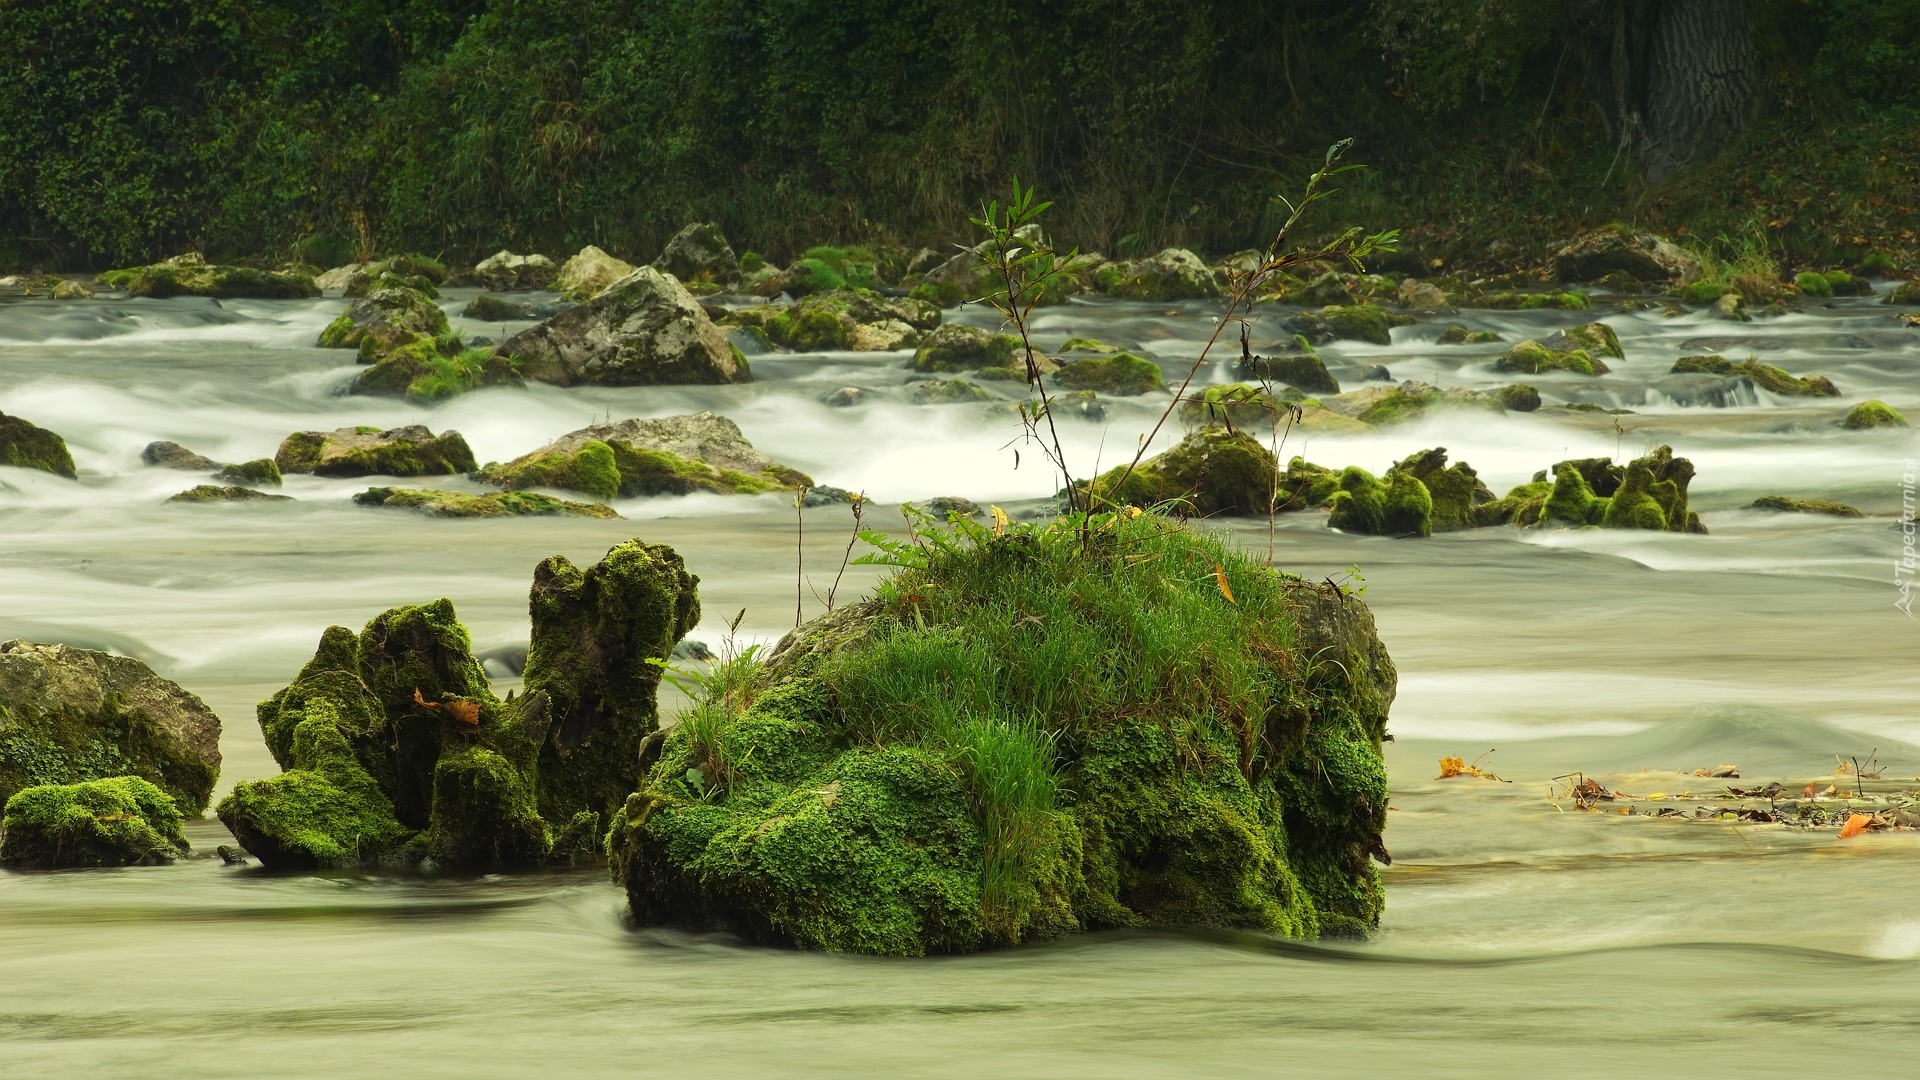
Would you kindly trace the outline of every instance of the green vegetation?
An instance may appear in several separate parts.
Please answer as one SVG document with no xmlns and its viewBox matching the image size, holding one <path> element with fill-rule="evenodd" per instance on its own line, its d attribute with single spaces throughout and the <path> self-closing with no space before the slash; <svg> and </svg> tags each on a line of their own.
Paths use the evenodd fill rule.
<svg viewBox="0 0 1920 1080">
<path fill-rule="evenodd" d="M 1494 370 L 1502 373 L 1539 374 L 1552 371 L 1563 371 L 1592 376 L 1606 374 L 1611 370 L 1604 362 L 1595 358 L 1584 349 L 1553 349 L 1531 339 L 1515 343 L 1494 365 Z"/>
<path fill-rule="evenodd" d="M 0 866 L 18 869 L 47 869 L 166 864 L 189 849 L 181 830 L 182 817 L 169 794 L 138 776 L 121 776 L 68 785 L 35 786 L 19 791 L 6 800 L 0 823 Z"/>
<path fill-rule="evenodd" d="M 1120 396 L 1136 396 L 1165 388 L 1160 366 L 1146 358 L 1125 351 L 1078 360 L 1065 366 L 1053 376 L 1054 383 L 1072 390 L 1088 390 Z"/>
<path fill-rule="evenodd" d="M 71 455 L 62 437 L 21 418 L 0 412 L 0 465 L 40 470 L 71 479 L 77 475 Z"/>
<path fill-rule="evenodd" d="M 874 600 L 812 622 L 762 666 L 730 664 L 709 680 L 615 823 L 608 847 L 638 922 L 728 927 L 751 938 L 830 950 L 905 955 L 966 951 L 1115 926 L 1237 927 L 1298 936 L 1361 934 L 1378 924 L 1382 893 L 1368 858 L 1385 823 L 1385 778 L 1379 754 L 1393 671 L 1362 610 L 1349 597 L 1278 574 L 1208 535 L 1153 515 L 1102 515 L 1086 535 L 1070 525 L 918 527 L 920 546 L 873 536 L 897 571 Z"/>
<path fill-rule="evenodd" d="M 515 491 L 476 495 L 453 491 L 375 487 L 355 495 L 352 501 L 361 506 L 412 509 L 432 516 L 458 518 L 524 516 L 581 516 L 607 519 L 618 518 L 619 514 L 601 503 L 585 504 L 563 500 L 533 492 Z"/>
<path fill-rule="evenodd" d="M 242 485 L 250 484 L 279 486 L 282 482 L 282 474 L 273 459 L 259 459 L 253 461 L 224 466 L 215 474 L 214 479 Z"/>
<path fill-rule="evenodd" d="M 1910 425 L 1903 415 L 1879 400 L 1868 400 L 1852 407 L 1842 419 L 1841 426 L 1849 430 L 1860 430 L 1882 427 L 1906 427 Z"/>
<path fill-rule="evenodd" d="M 1273 495 L 1277 465 L 1274 454 L 1251 434 L 1211 424 L 1188 435 L 1181 443 L 1130 470 L 1116 466 L 1087 485 L 1093 507 L 1125 506 L 1152 507 L 1169 504 L 1201 518 L 1219 515 L 1264 516 Z"/>
<path fill-rule="evenodd" d="M 1793 376 L 1782 369 L 1762 363 L 1753 357 L 1737 365 L 1718 354 L 1681 357 L 1670 370 L 1674 373 L 1707 373 L 1725 376 L 1742 376 L 1770 392 L 1786 396 L 1838 396 L 1839 390 L 1831 381 L 1820 375 Z"/>
</svg>

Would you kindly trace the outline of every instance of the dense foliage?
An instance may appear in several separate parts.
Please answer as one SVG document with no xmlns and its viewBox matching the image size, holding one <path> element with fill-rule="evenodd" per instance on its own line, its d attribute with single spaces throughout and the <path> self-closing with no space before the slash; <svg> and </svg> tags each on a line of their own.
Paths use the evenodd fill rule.
<svg viewBox="0 0 1920 1080">
<path fill-rule="evenodd" d="M 677 0 L 43 0 L 1 3 L 0 265 L 76 267 L 141 262 L 198 247 L 213 255 L 334 261 L 412 248 L 465 258 L 502 246 L 568 251 L 588 242 L 646 258 L 686 219 L 714 218 L 739 245 L 783 257 L 826 240 L 923 242 L 963 235 L 968 211 L 1017 172 L 1060 200 L 1058 231 L 1115 255 L 1174 241 L 1217 250 L 1248 245 L 1272 224 L 1270 197 L 1332 138 L 1354 133 L 1373 168 L 1343 205 L 1359 219 L 1408 223 L 1419 254 L 1485 259 L 1489 241 L 1535 246 L 1582 222 L 1629 216 L 1739 232 L 1754 215 L 1789 248 L 1842 255 L 1867 243 L 1911 247 L 1919 217 L 1910 196 L 1919 162 L 1920 0 L 1752 0 L 1771 104 L 1746 138 L 1709 165 L 1650 193 L 1618 148 L 1579 73 L 1595 37 L 1573 21 L 1594 7 L 1549 0 L 1300 0 L 1282 4 L 1241 0 Z"/>
</svg>

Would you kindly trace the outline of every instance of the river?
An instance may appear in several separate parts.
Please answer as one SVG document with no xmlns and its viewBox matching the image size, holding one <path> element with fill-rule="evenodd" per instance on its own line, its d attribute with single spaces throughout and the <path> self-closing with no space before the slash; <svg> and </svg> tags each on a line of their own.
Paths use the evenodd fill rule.
<svg viewBox="0 0 1920 1080">
<path fill-rule="evenodd" d="M 1384 928 L 1367 943 L 1309 944 L 1230 934 L 1106 934 L 979 956 L 911 961 L 804 954 L 628 924 L 621 892 L 596 869 L 485 877 L 383 873 L 280 875 L 223 864 L 212 849 L 230 839 L 212 817 L 189 826 L 196 855 L 171 867 L 0 876 L 0 1076 L 1121 1076 L 1522 1076 L 1551 1071 L 1655 1075 L 1817 1069 L 1857 1076 L 1910 1076 L 1920 1041 L 1920 832 L 1877 833 L 1842 842 L 1830 832 L 1578 811 L 1547 796 L 1574 769 L 1637 793 L 1715 790 L 1692 769 L 1732 762 L 1747 779 L 1832 774 L 1835 756 L 1877 752 L 1890 778 L 1920 777 L 1920 625 L 1894 607 L 1903 462 L 1920 455 L 1912 430 L 1842 432 L 1844 406 L 1871 396 L 1920 417 L 1920 335 L 1865 298 L 1744 325 L 1601 304 L 1592 312 L 1466 312 L 1396 330 L 1390 347 L 1337 343 L 1321 351 L 1346 387 L 1376 363 L 1402 378 L 1487 389 L 1510 380 L 1486 370 L 1503 346 L 1436 346 L 1447 322 L 1533 338 L 1597 316 L 1617 329 L 1627 355 L 1610 376 L 1533 378 L 1549 402 L 1585 400 L 1633 413 L 1445 414 L 1358 435 L 1293 436 L 1282 453 L 1378 471 L 1414 451 L 1442 445 L 1500 492 L 1565 457 L 1634 455 L 1665 442 L 1698 466 L 1691 497 L 1712 535 L 1486 529 L 1407 541 L 1340 534 L 1311 512 L 1280 519 L 1275 562 L 1313 579 L 1358 570 L 1401 679 L 1387 755 L 1393 788 Z M 0 408 L 65 435 L 81 479 L 0 468 L 0 636 L 63 641 L 135 655 L 205 699 L 225 720 L 221 788 L 273 772 L 251 706 L 288 682 L 330 623 L 357 627 L 392 605 L 450 596 L 505 692 L 526 633 L 531 568 L 554 552 L 585 564 L 632 535 L 675 546 L 700 578 L 708 644 L 743 607 L 742 638 L 771 641 L 795 618 L 795 509 L 778 496 L 621 500 L 622 519 L 438 520 L 349 502 L 369 481 L 287 477 L 288 504 L 164 505 L 200 477 L 141 465 L 141 448 L 165 438 L 226 462 L 267 456 L 293 430 L 414 423 L 462 431 L 480 460 L 506 460 L 595 420 L 713 410 L 735 419 L 755 446 L 829 484 L 869 493 L 884 526 L 898 501 L 950 494 L 1028 511 L 1059 484 L 1002 406 L 907 404 L 905 353 L 755 356 L 755 383 L 730 387 L 486 390 L 431 408 L 336 393 L 355 373 L 351 354 L 312 346 L 340 299 L 307 301 L 0 300 Z M 1045 309 L 1035 331 L 1043 345 L 1073 335 L 1136 343 L 1178 377 L 1210 331 L 1218 307 L 1098 301 Z M 1678 355 L 1708 350 L 1830 376 L 1843 396 L 1689 407 L 1654 389 Z M 1105 422 L 1072 421 L 1061 432 L 1079 473 L 1128 457 L 1166 399 L 1110 400 Z M 846 506 L 806 509 L 803 572 L 824 593 L 848 541 Z M 1858 521 L 1740 510 L 1764 493 L 1842 499 L 1868 512 Z M 1435 780 L 1438 757 L 1496 749 L 1483 763 L 1511 781 Z M 829 409 L 818 397 L 848 384 L 868 391 L 865 405 Z M 1214 523 L 1265 551 L 1266 523 Z M 471 289 L 442 298 L 457 327 Z M 875 579 L 856 566 L 842 595 Z"/>
</svg>

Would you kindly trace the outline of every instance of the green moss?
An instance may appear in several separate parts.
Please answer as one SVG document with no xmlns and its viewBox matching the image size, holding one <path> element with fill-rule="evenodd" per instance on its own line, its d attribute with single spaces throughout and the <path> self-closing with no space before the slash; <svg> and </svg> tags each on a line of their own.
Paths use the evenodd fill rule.
<svg viewBox="0 0 1920 1080">
<path fill-rule="evenodd" d="M 1492 493 L 1486 488 L 1470 465 L 1462 461 L 1447 467 L 1447 452 L 1443 447 L 1412 455 L 1389 470 L 1390 476 L 1403 475 L 1417 479 L 1430 495 L 1427 522 L 1429 532 L 1450 531 L 1473 527 L 1472 509 L 1481 503 L 1493 501 Z M 1417 505 L 1418 499 L 1408 492 L 1407 498 Z"/>
<path fill-rule="evenodd" d="M 1854 518 L 1862 517 L 1862 511 L 1849 505 L 1833 501 L 1817 499 L 1804 499 L 1776 495 L 1760 497 L 1744 509 L 1786 513 L 1802 513 Z"/>
<path fill-rule="evenodd" d="M 1839 391 L 1830 380 L 1818 375 L 1794 376 L 1782 369 L 1752 359 L 1736 364 L 1719 355 L 1682 356 L 1670 369 L 1674 374 L 1703 373 L 1732 377 L 1745 377 L 1766 391 L 1785 396 L 1837 396 Z"/>
<path fill-rule="evenodd" d="M 933 331 L 916 351 L 911 366 L 913 370 L 925 372 L 956 372 L 988 367 L 1008 367 L 1021 346 L 1020 339 L 1012 335 L 991 333 L 974 327 L 945 323 Z"/>
<path fill-rule="evenodd" d="M 1309 462 L 1297 456 L 1291 459 L 1285 472 L 1281 475 L 1276 508 L 1281 512 L 1328 506 L 1334 491 L 1339 490 L 1339 475 L 1330 469 Z"/>
<path fill-rule="evenodd" d="M 1367 858 L 1385 824 L 1385 778 L 1378 754 L 1393 675 L 1370 631 L 1322 640 L 1304 611 L 1354 610 L 1198 532 L 1149 515 L 1104 519 L 1090 546 L 1070 527 L 1015 526 L 1006 539 L 942 546 L 882 588 L 881 598 L 803 628 L 789 649 L 747 680 L 755 696 L 705 702 L 665 736 L 659 760 L 613 822 L 608 851 L 637 921 L 730 929 L 755 941 L 894 955 L 958 952 L 1108 927 L 1230 927 L 1301 936 L 1363 932 L 1377 925 L 1382 895 Z"/>
<path fill-rule="evenodd" d="M 172 503 L 196 503 L 262 501 L 293 501 L 287 496 L 270 494 L 243 487 L 203 484 L 170 496 L 165 502 Z"/>
<path fill-rule="evenodd" d="M 1329 526 L 1347 532 L 1396 536 L 1430 536 L 1434 527 L 1434 500 L 1427 488 L 1418 478 L 1397 468 L 1389 470 L 1383 480 L 1356 466 L 1348 466 L 1340 475 L 1338 488 L 1330 497 Z"/>
<path fill-rule="evenodd" d="M 620 517 L 611 508 L 599 503 L 583 504 L 525 491 L 494 492 L 482 496 L 450 491 L 377 487 L 354 495 L 356 505 L 410 509 L 440 517 L 575 516 L 611 519 Z"/>
<path fill-rule="evenodd" d="M 1173 448 L 1142 463 L 1130 473 L 1123 467 L 1114 468 L 1091 482 L 1090 489 L 1095 507 L 1133 506 L 1148 507 L 1170 502 L 1197 516 L 1266 514 L 1276 483 L 1277 463 L 1273 454 L 1250 435 L 1210 425 L 1195 432 Z"/>
<path fill-rule="evenodd" d="M 540 811 L 549 822 L 564 822 L 587 811 L 606 821 L 636 787 L 642 765 L 638 751 L 643 740 L 657 729 L 656 693 L 664 669 L 658 665 L 699 621 L 698 578 L 687 573 L 680 556 L 669 547 L 632 540 L 612 548 L 598 564 L 583 570 L 558 555 L 537 566 L 529 599 L 532 633 L 524 679 L 529 694 L 545 696 L 553 720 L 539 749 Z"/>
<path fill-rule="evenodd" d="M 1333 337 L 1363 341 L 1379 345 L 1391 345 L 1390 329 L 1395 326 L 1410 325 L 1413 321 L 1410 317 L 1391 312 L 1374 304 L 1330 305 L 1319 310 L 1317 317 Z"/>
<path fill-rule="evenodd" d="M 1794 280 L 1795 285 L 1802 294 L 1813 297 L 1826 298 L 1833 296 L 1833 285 L 1824 275 L 1811 271 L 1799 273 Z"/>
<path fill-rule="evenodd" d="M 1499 388 L 1494 393 L 1495 398 L 1501 407 L 1509 411 L 1522 412 L 1535 412 L 1541 407 L 1541 399 L 1536 387 L 1526 384 L 1513 384 Z"/>
<path fill-rule="evenodd" d="M 1179 416 L 1186 423 L 1196 425 L 1224 423 L 1231 427 L 1258 431 L 1270 428 L 1277 421 L 1284 426 L 1283 405 L 1264 389 L 1245 383 L 1209 386 L 1196 395 L 1191 393 L 1180 403 Z"/>
<path fill-rule="evenodd" d="M 1908 427 L 1908 422 L 1904 416 L 1879 400 L 1868 400 L 1854 406 L 1843 417 L 1841 427 L 1850 430 L 1862 430 L 1880 427 Z"/>
<path fill-rule="evenodd" d="M 0 703 L 0 802 L 26 787 L 71 784 L 121 776 L 137 776 L 163 789 L 186 814 L 198 815 L 206 808 L 218 771 L 138 710 L 110 697 L 96 712 L 48 708 L 38 701 L 17 701 L 12 709 Z"/>
<path fill-rule="evenodd" d="M 1502 498 L 1472 506 L 1469 511 L 1469 522 L 1474 527 L 1489 527 L 1499 525 L 1531 525 L 1538 522 L 1546 499 L 1555 486 L 1549 481 L 1536 481 L 1514 487 Z"/>
<path fill-rule="evenodd" d="M 1165 388 L 1161 368 L 1151 360 L 1127 352 L 1120 352 L 1076 361 L 1063 367 L 1053 377 L 1057 385 L 1076 390 L 1088 390 L 1120 396 L 1136 396 Z"/>
<path fill-rule="evenodd" d="M 384 431 L 376 428 L 343 429 L 335 432 L 297 432 L 286 437 L 276 452 L 275 461 L 283 474 L 304 473 L 332 477 L 356 477 L 372 475 L 407 476 L 436 476 L 472 472 L 476 467 L 471 450 L 459 433 L 448 430 L 436 436 L 421 425 Z M 383 436 L 379 439 L 355 441 L 357 436 Z"/>
<path fill-rule="evenodd" d="M 1594 322 L 1564 329 L 1557 333 L 1555 344 L 1583 351 L 1590 356 L 1610 356 L 1624 360 L 1624 354 L 1616 332 L 1605 323 Z"/>
<path fill-rule="evenodd" d="M 1539 524 L 1581 527 L 1600 524 L 1607 510 L 1609 500 L 1595 495 L 1586 478 L 1573 463 L 1562 462 L 1555 466 L 1553 485 L 1540 510 Z"/>
<path fill-rule="evenodd" d="M 1501 340 L 1497 333 L 1490 331 L 1471 331 L 1465 326 L 1453 325 L 1446 328 L 1437 339 L 1437 343 L 1450 345 L 1461 344 L 1474 344 L 1493 343 Z"/>
<path fill-rule="evenodd" d="M 1564 291 L 1554 290 L 1545 292 L 1499 292 L 1482 296 L 1470 306 L 1496 310 L 1588 310 L 1591 306 L 1590 298 L 1585 294 L 1575 291 Z"/>
<path fill-rule="evenodd" d="M 1548 348 L 1533 340 L 1524 340 L 1516 344 L 1494 364 L 1494 370 L 1506 373 L 1538 374 L 1551 371 L 1561 370 L 1589 376 L 1608 374 L 1611 368 L 1582 349 L 1560 350 Z"/>
<path fill-rule="evenodd" d="M 282 482 L 281 472 L 273 459 L 265 458 L 244 463 L 227 465 L 219 470 L 215 475 L 214 479 L 236 484 L 261 484 L 279 486 Z"/>
<path fill-rule="evenodd" d="M 300 299 L 320 296 L 320 290 L 309 275 L 297 272 L 264 271 L 248 267 L 207 264 L 198 254 L 189 254 L 147 266 L 109 272 L 96 279 L 111 288 L 123 289 L 133 296 L 163 299 L 181 296 L 258 299 Z"/>
<path fill-rule="evenodd" d="M 498 322 L 524 319 L 528 317 L 528 311 L 523 305 L 488 294 L 480 294 L 467 304 L 461 313 L 465 318 L 488 322 Z M 347 317 L 343 316 L 328 328 L 330 332 Z M 328 344 L 327 337 L 323 334 L 322 345 Z"/>
<path fill-rule="evenodd" d="M 0 465 L 39 470 L 71 479 L 78 477 L 71 455 L 62 437 L 55 433 L 37 426 L 23 419 L 0 412 Z"/>
<path fill-rule="evenodd" d="M 1102 355 L 1123 352 L 1122 348 L 1097 339 L 1074 337 L 1064 342 L 1058 351 L 1063 354 L 1080 353 L 1088 353 Z"/>
<path fill-rule="evenodd" d="M 937 405 L 970 403 L 992 400 L 992 395 L 977 385 L 964 379 L 939 380 L 916 383 L 909 391 L 909 400 L 918 405 Z"/>
<path fill-rule="evenodd" d="M 1260 378 L 1283 385 L 1293 387 L 1306 394 L 1336 394 L 1340 392 L 1340 386 L 1327 370 L 1324 363 L 1304 337 L 1296 339 L 1301 351 L 1269 357 L 1255 356 L 1237 361 L 1236 372 L 1243 378 Z"/>
<path fill-rule="evenodd" d="M 1702 373 L 1729 376 L 1734 374 L 1734 365 L 1724 357 L 1717 355 L 1697 355 L 1680 357 L 1671 368 L 1672 373 L 1680 374 L 1689 373 Z"/>
<path fill-rule="evenodd" d="M 768 327 L 769 336 L 775 341 L 800 351 L 846 350 L 852 347 L 852 320 L 831 308 L 797 305 L 781 314 Z"/>
<path fill-rule="evenodd" d="M 187 852 L 188 845 L 181 830 L 182 817 L 170 796 L 148 781 L 131 775 L 67 785 L 29 787 L 7 798 L 0 822 L 0 865 L 16 869 L 49 869 L 164 864 Z"/>
</svg>

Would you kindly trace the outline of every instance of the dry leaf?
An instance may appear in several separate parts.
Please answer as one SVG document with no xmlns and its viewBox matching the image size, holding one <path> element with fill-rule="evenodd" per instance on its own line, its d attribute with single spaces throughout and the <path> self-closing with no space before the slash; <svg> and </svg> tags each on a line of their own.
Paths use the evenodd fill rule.
<svg viewBox="0 0 1920 1080">
<path fill-rule="evenodd" d="M 1464 776 L 1489 779 L 1504 782 L 1504 780 L 1491 772 L 1480 767 L 1480 761 L 1494 751 L 1490 749 L 1470 764 L 1461 757 L 1455 756 L 1443 757 L 1439 762 L 1441 773 L 1436 779 L 1448 779 Z"/>
<path fill-rule="evenodd" d="M 457 722 L 464 726 L 477 726 L 479 722 L 479 704 L 475 701 L 460 699 L 452 699 L 442 703 L 448 714 Z"/>
<path fill-rule="evenodd" d="M 413 699 L 415 703 L 425 708 L 432 709 L 438 709 L 438 703 L 426 701 L 418 687 L 416 687 L 413 694 Z"/>
<path fill-rule="evenodd" d="M 1818 786 L 1817 782 L 1809 782 L 1805 787 L 1803 791 L 1802 798 L 1807 799 L 1815 798 L 1818 791 Z"/>
<path fill-rule="evenodd" d="M 1855 813 L 1850 815 L 1848 819 L 1838 834 L 1840 839 L 1848 839 L 1867 831 L 1872 819 L 1869 815 Z"/>
<path fill-rule="evenodd" d="M 990 507 L 993 523 L 993 535 L 997 537 L 1005 536 L 1008 526 L 1008 515 L 999 507 L 995 505 Z"/>
<path fill-rule="evenodd" d="M 1219 590 L 1229 603 L 1236 603 L 1230 588 L 1223 567 L 1215 563 L 1214 572 Z"/>
</svg>

